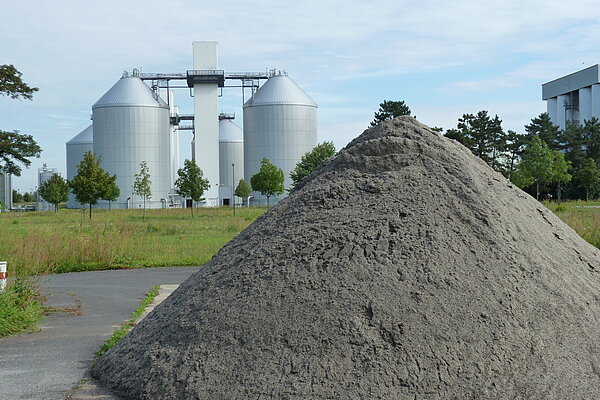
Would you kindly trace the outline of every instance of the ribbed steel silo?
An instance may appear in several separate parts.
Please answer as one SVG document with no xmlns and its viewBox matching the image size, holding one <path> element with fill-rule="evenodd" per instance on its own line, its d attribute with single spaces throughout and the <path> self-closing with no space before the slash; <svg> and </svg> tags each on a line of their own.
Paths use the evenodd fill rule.
<svg viewBox="0 0 600 400">
<path fill-rule="evenodd" d="M 243 130 L 230 119 L 224 118 L 219 121 L 219 167 L 220 191 L 219 196 L 223 205 L 231 205 L 232 194 L 240 179 L 244 178 L 244 157 Z"/>
<path fill-rule="evenodd" d="M 118 208 L 140 208 L 143 200 L 140 196 L 132 194 L 135 176 L 140 170 L 140 163 L 145 161 L 148 167 L 151 181 L 152 198 L 145 203 L 147 208 L 161 208 L 167 205 L 171 179 L 170 172 L 170 118 L 168 105 L 139 78 L 134 71 L 134 75 L 126 74 L 92 106 L 94 152 L 101 157 L 102 166 L 108 173 L 117 175 L 117 183 L 120 189 L 120 196 L 113 205 Z"/>
<path fill-rule="evenodd" d="M 72 180 L 77 174 L 77 166 L 83 159 L 84 154 L 89 151 L 93 151 L 93 125 L 90 125 L 66 143 L 66 155 L 67 177 L 68 180 Z M 67 204 L 67 208 L 82 208 L 87 206 L 83 205 L 76 201 L 74 194 L 69 193 Z"/>
<path fill-rule="evenodd" d="M 48 168 L 45 162 L 42 167 L 38 169 L 38 188 L 40 188 L 43 183 L 50 179 L 53 175 L 57 173 L 57 168 Z M 47 211 L 54 210 L 54 205 L 53 205 L 40 196 L 38 195 L 36 203 L 36 211 Z"/>
<path fill-rule="evenodd" d="M 0 172 L 0 212 L 6 210 L 12 210 L 12 194 L 11 175 L 7 173 Z"/>
<path fill-rule="evenodd" d="M 244 170 L 245 178 L 249 184 L 252 176 L 259 171 L 261 162 L 264 156 L 283 171 L 285 176 L 284 186 L 288 190 L 291 185 L 291 179 L 289 175 L 303 155 L 313 149 L 317 144 L 317 104 L 292 80 L 287 75 L 278 74 L 269 78 L 244 105 Z M 253 204 L 266 204 L 266 197 L 254 192 Z"/>
</svg>

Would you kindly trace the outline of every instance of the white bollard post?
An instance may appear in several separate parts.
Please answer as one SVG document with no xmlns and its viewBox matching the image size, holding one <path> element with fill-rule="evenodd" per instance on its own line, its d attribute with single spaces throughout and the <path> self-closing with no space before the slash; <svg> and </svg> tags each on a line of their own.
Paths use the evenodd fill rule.
<svg viewBox="0 0 600 400">
<path fill-rule="evenodd" d="M 7 262 L 0 262 L 0 291 L 2 291 L 4 290 L 6 286 L 7 272 Z"/>
</svg>

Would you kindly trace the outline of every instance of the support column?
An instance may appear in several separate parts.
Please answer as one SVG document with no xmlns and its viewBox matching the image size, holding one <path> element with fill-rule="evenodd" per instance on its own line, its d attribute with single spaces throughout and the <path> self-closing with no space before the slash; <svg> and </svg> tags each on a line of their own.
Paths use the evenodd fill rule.
<svg viewBox="0 0 600 400">
<path fill-rule="evenodd" d="M 194 83 L 194 99 L 195 131 L 196 135 L 194 149 L 196 162 L 203 172 L 204 176 L 210 182 L 210 188 L 203 194 L 206 201 L 206 206 L 219 206 L 219 153 L 218 130 L 218 83 Z M 216 70 L 218 61 L 217 54 L 217 42 L 193 42 L 193 48 L 194 70 Z"/>
<path fill-rule="evenodd" d="M 566 119 L 567 111 L 569 110 L 566 110 L 565 105 L 569 105 L 569 99 L 570 99 L 568 95 L 560 95 L 558 96 L 557 97 L 557 124 L 559 128 L 564 130 L 566 126 Z"/>
<path fill-rule="evenodd" d="M 557 99 L 558 98 L 555 97 L 547 99 L 547 113 L 549 114 L 551 122 L 555 125 L 558 125 L 557 104 Z"/>
<path fill-rule="evenodd" d="M 600 119 L 600 84 L 595 84 L 591 86 L 592 96 L 592 116 L 597 118 Z"/>
<path fill-rule="evenodd" d="M 583 125 L 585 124 L 585 121 L 589 121 L 592 117 L 592 91 L 591 87 L 587 87 L 579 89 L 579 116 L 580 124 Z"/>
</svg>

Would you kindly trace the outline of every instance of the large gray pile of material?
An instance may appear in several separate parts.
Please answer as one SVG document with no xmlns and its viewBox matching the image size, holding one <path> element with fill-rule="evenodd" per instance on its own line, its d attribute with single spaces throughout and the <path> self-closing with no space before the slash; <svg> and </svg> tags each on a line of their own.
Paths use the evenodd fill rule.
<svg viewBox="0 0 600 400">
<path fill-rule="evenodd" d="M 224 247 L 203 270 L 193 276 L 94 367 L 93 374 L 128 399 L 600 399 L 600 251 L 589 245 L 544 207 L 504 179 L 459 144 L 442 137 L 408 116 L 365 131 L 315 174 L 304 185 Z"/>
</svg>

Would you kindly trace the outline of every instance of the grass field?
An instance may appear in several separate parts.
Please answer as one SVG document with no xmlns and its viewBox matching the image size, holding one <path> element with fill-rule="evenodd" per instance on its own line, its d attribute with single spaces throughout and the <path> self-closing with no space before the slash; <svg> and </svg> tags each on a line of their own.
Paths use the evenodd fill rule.
<svg viewBox="0 0 600 400">
<path fill-rule="evenodd" d="M 203 265 L 228 241 L 234 237 L 267 209 L 263 208 L 238 208 L 234 218 L 231 208 L 200 208 L 193 219 L 189 210 L 181 209 L 161 210 L 147 210 L 145 220 L 140 210 L 95 210 L 91 222 L 82 210 L 62 210 L 58 212 L 0 213 L 0 231 L 2 235 L 0 242 L 0 260 L 8 260 L 9 276 L 19 277 L 43 274 L 103 269 L 147 267 L 152 266 L 182 266 Z"/>
<path fill-rule="evenodd" d="M 564 202 L 560 205 L 553 203 L 544 203 L 544 205 L 555 213 L 560 218 L 578 233 L 585 240 L 596 247 L 600 248 L 600 201 L 592 201 L 588 202 L 576 201 L 571 202 Z"/>
<path fill-rule="evenodd" d="M 42 300 L 39 296 L 34 277 L 45 274 L 105 269 L 130 268 L 165 266 L 197 266 L 205 264 L 225 244 L 267 210 L 263 207 L 238 208 L 235 218 L 231 208 L 199 208 L 193 219 L 189 209 L 147 210 L 145 220 L 141 210 L 94 210 L 92 221 L 82 210 L 62 210 L 58 212 L 0 213 L 0 261 L 8 261 L 9 287 L 0 294 L 0 337 L 34 328 L 42 315 Z"/>
</svg>

